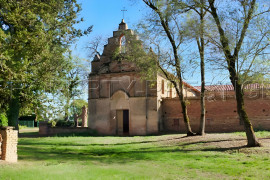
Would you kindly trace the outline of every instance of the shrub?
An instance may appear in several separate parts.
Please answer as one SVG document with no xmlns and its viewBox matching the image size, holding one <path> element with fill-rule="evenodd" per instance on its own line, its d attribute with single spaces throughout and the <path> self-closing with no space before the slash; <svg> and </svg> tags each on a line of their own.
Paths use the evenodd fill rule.
<svg viewBox="0 0 270 180">
<path fill-rule="evenodd" d="M 51 127 L 55 127 L 56 125 L 56 120 L 51 120 L 47 123 L 50 124 Z"/>
<path fill-rule="evenodd" d="M 8 119 L 6 115 L 6 113 L 0 113 L 0 126 L 8 126 Z"/>
<path fill-rule="evenodd" d="M 19 127 L 19 129 L 24 129 L 28 127 L 25 125 L 18 125 Z"/>
<path fill-rule="evenodd" d="M 62 120 L 58 120 L 56 123 L 56 127 L 73 127 L 75 125 L 74 121 L 68 121 Z"/>
<path fill-rule="evenodd" d="M 78 126 L 82 126 L 82 120 L 80 118 L 78 121 Z"/>
<path fill-rule="evenodd" d="M 266 129 L 261 125 L 259 124 L 255 129 L 254 127 L 254 131 L 264 131 Z"/>
</svg>

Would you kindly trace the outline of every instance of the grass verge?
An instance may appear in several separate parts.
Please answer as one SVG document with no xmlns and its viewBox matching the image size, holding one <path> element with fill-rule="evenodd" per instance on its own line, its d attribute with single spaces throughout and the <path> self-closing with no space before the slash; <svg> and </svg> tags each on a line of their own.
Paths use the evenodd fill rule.
<svg viewBox="0 0 270 180">
<path fill-rule="evenodd" d="M 236 133 L 222 134 L 211 134 L 204 137 L 186 137 L 183 135 L 174 135 L 135 137 L 57 137 L 35 138 L 20 138 L 18 148 L 19 162 L 15 164 L 0 163 L 0 179 L 25 179 L 29 180 L 34 179 L 133 179 L 270 179 L 270 163 L 269 159 L 270 147 L 267 143 L 270 143 L 270 132 L 261 132 L 261 137 L 266 145 L 265 147 L 251 148 L 247 148 L 243 146 L 246 142 L 244 137 L 240 134 Z"/>
</svg>

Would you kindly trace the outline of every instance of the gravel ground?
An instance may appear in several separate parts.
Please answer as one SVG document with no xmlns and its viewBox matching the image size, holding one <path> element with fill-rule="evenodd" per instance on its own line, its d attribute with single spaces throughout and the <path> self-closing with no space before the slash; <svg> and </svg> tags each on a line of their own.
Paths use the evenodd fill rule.
<svg viewBox="0 0 270 180">
<path fill-rule="evenodd" d="M 215 151 L 232 152 L 236 152 L 235 151 L 243 153 L 257 153 L 255 154 L 262 153 L 269 153 L 270 156 L 270 137 L 263 138 L 259 138 L 259 142 L 261 143 L 262 147 L 246 147 L 247 143 L 246 137 L 245 137 L 238 135 L 233 134 L 229 134 L 223 133 L 225 134 L 207 134 L 204 136 L 192 136 L 188 137 L 183 135 L 174 135 L 163 137 L 159 139 L 161 143 L 168 146 L 172 145 L 179 144 L 180 147 L 187 149 L 200 149 L 204 151 L 211 150 Z"/>
</svg>

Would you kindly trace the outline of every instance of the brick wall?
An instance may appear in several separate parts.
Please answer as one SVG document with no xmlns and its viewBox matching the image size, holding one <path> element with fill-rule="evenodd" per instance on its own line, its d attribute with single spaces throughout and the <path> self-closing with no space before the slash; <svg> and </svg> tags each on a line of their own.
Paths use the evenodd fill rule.
<svg viewBox="0 0 270 180">
<path fill-rule="evenodd" d="M 2 153 L 1 155 L 1 159 L 6 161 L 9 162 L 17 162 L 17 150 L 18 136 L 18 132 L 17 130 L 13 130 L 13 127 L 3 127 L 0 131 L 2 138 L 2 144 L 1 149 Z"/>
<path fill-rule="evenodd" d="M 50 136 L 58 134 L 73 133 L 85 133 L 87 132 L 92 133 L 93 131 L 87 127 L 50 127 L 50 125 L 45 121 L 39 123 L 39 135 L 44 136 Z"/>
<path fill-rule="evenodd" d="M 49 129 L 49 125 L 47 121 L 40 121 L 39 124 L 39 135 L 40 135 L 44 136 L 42 135 L 47 136 L 49 132 L 48 133 Z"/>
<path fill-rule="evenodd" d="M 206 102 L 206 132 L 226 132 L 243 131 L 244 127 L 239 120 L 237 112 L 236 104 L 236 100 L 234 98 L 226 99 L 227 100 L 219 99 L 211 100 Z M 270 99 L 251 99 L 245 98 L 245 107 L 247 111 L 249 117 L 255 129 L 259 129 L 270 130 Z M 178 99 L 163 99 L 162 106 L 163 124 L 165 131 L 172 132 L 185 132 L 185 128 L 182 116 L 181 106 Z M 200 99 L 189 99 L 188 109 L 188 113 L 193 131 L 197 132 L 199 127 L 200 121 Z"/>
<path fill-rule="evenodd" d="M 48 130 L 48 135 L 53 135 L 67 133 L 81 133 L 92 132 L 89 128 L 85 127 L 49 127 Z"/>
</svg>

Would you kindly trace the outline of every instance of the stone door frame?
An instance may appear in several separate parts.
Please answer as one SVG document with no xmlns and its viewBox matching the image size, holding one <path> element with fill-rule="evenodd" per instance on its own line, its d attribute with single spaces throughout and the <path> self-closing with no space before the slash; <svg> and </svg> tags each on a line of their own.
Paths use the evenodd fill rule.
<svg viewBox="0 0 270 180">
<path fill-rule="evenodd" d="M 120 136 L 125 135 L 129 135 L 130 131 L 130 110 L 128 109 L 117 109 L 116 112 L 116 134 Z M 128 117 L 128 132 L 124 132 L 124 111 L 127 111 L 128 115 L 127 113 Z"/>
</svg>

